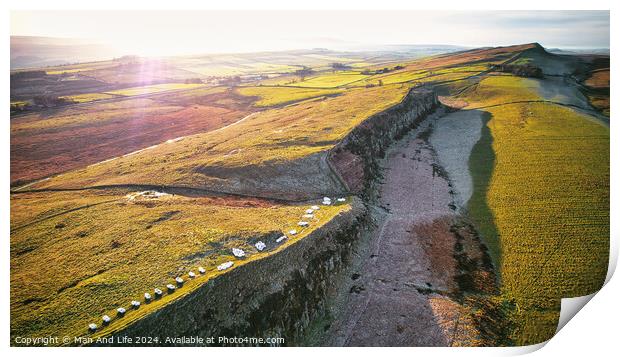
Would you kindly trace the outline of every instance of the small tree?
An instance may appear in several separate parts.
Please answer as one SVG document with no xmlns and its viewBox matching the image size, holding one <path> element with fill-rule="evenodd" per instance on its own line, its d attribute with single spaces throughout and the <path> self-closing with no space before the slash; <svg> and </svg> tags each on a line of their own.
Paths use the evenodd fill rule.
<svg viewBox="0 0 620 357">
<path fill-rule="evenodd" d="M 331 66 L 334 72 L 338 70 L 346 70 L 350 69 L 350 66 L 346 64 L 337 62 L 333 62 L 335 63 L 331 63 Z"/>
<path fill-rule="evenodd" d="M 303 68 L 296 71 L 295 72 L 296 75 L 299 76 L 301 81 L 304 81 L 306 77 L 314 73 L 315 73 L 315 71 L 308 67 L 303 67 Z"/>
</svg>

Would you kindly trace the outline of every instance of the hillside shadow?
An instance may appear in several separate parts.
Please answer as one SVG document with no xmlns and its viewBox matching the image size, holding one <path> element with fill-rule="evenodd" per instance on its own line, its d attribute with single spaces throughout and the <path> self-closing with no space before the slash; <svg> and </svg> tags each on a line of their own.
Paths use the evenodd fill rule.
<svg viewBox="0 0 620 357">
<path fill-rule="evenodd" d="M 495 154 L 492 146 L 493 142 L 493 138 L 488 124 L 492 117 L 490 113 L 486 112 L 481 112 L 481 117 L 483 121 L 480 140 L 474 145 L 469 158 L 469 168 L 472 179 L 473 187 L 472 195 L 468 203 L 467 208 L 470 217 L 474 222 L 476 227 L 488 248 L 499 278 L 501 275 L 500 269 L 501 265 L 501 244 L 496 225 L 494 215 L 487 202 L 487 196 L 491 179 L 495 165 Z"/>
</svg>

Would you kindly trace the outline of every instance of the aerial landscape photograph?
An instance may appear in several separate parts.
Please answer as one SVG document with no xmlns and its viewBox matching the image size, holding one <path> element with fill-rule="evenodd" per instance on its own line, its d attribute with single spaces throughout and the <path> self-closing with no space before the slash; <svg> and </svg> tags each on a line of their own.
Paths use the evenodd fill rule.
<svg viewBox="0 0 620 357">
<path fill-rule="evenodd" d="M 10 298 L 10 347 L 36 346 L 361 347 L 502 347 L 538 345 L 551 339 L 558 329 L 562 299 L 594 294 L 605 285 L 610 257 L 610 11 L 474 10 L 307 10 L 11 10 L 10 15 L 10 87 L 10 153 L 10 187 L 6 187 L 10 221 L 5 240 Z"/>
</svg>

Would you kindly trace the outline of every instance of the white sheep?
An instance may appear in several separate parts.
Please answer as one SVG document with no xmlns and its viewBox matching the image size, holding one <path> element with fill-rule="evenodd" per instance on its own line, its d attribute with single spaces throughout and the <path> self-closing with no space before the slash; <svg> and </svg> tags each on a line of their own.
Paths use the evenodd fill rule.
<svg viewBox="0 0 620 357">
<path fill-rule="evenodd" d="M 241 249 L 236 248 L 232 248 L 232 252 L 234 256 L 240 258 L 245 256 L 246 255 L 244 251 Z"/>
<path fill-rule="evenodd" d="M 104 315 L 102 318 L 104 324 L 108 324 L 111 320 L 111 319 L 108 315 Z"/>
<path fill-rule="evenodd" d="M 314 217 L 314 215 L 312 214 L 305 214 L 304 216 L 303 214 L 303 218 L 313 219 Z"/>
<path fill-rule="evenodd" d="M 265 249 L 266 248 L 266 244 L 264 242 L 260 241 L 259 241 L 255 244 L 255 248 L 256 247 L 258 251 L 261 251 Z"/>
<path fill-rule="evenodd" d="M 307 214 L 311 214 L 315 211 L 312 209 L 308 209 L 304 212 Z"/>
<path fill-rule="evenodd" d="M 178 285 L 180 285 L 184 283 L 184 280 L 180 277 L 176 277 L 175 280 Z"/>
<path fill-rule="evenodd" d="M 198 270 L 200 274 L 205 274 L 206 272 L 206 271 L 203 267 L 199 267 Z"/>
<path fill-rule="evenodd" d="M 288 236 L 284 235 L 276 239 L 276 242 L 279 243 L 288 238 L 286 237 Z"/>
<path fill-rule="evenodd" d="M 309 223 L 305 221 L 302 221 L 298 222 L 298 225 L 302 227 L 306 227 L 310 224 Z"/>
<path fill-rule="evenodd" d="M 117 309 L 117 311 L 118 315 L 123 316 L 125 314 L 126 310 L 123 308 L 121 307 Z"/>
<path fill-rule="evenodd" d="M 344 198 L 338 198 L 337 201 L 340 202 L 344 202 L 347 200 Z"/>
<path fill-rule="evenodd" d="M 228 262 L 223 263 L 217 266 L 217 270 L 220 271 L 225 270 L 231 267 L 234 263 L 232 261 L 228 261 Z"/>
<path fill-rule="evenodd" d="M 167 284 L 166 286 L 170 292 L 173 292 L 176 288 L 175 286 L 171 284 Z"/>
<path fill-rule="evenodd" d="M 92 323 L 88 325 L 90 331 L 94 331 L 92 332 L 96 331 L 97 327 L 97 325 L 93 323 Z"/>
<path fill-rule="evenodd" d="M 191 278 L 195 278 L 196 275 L 191 270 L 188 274 L 189 277 Z"/>
<path fill-rule="evenodd" d="M 320 209 L 320 206 L 314 205 L 312 207 L 311 205 L 311 209 L 315 210 L 315 211 Z"/>
<path fill-rule="evenodd" d="M 290 235 L 295 235 L 297 234 L 297 230 L 293 230 L 295 229 L 291 230 L 288 232 Z"/>
<path fill-rule="evenodd" d="M 144 297 L 145 301 L 150 301 L 151 299 L 151 295 L 148 293 L 144 293 Z"/>
<path fill-rule="evenodd" d="M 131 305 L 135 308 L 137 308 L 135 309 L 139 308 L 140 304 L 140 302 L 136 300 L 132 300 L 134 301 L 131 301 Z"/>
<path fill-rule="evenodd" d="M 155 288 L 154 291 L 155 295 L 159 297 L 161 297 L 163 294 L 162 290 L 161 290 L 157 288 Z"/>
</svg>

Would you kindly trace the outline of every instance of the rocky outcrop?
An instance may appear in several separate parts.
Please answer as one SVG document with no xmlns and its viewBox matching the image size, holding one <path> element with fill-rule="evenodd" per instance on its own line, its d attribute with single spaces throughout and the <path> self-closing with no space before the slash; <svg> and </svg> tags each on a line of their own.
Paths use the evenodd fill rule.
<svg viewBox="0 0 620 357">
<path fill-rule="evenodd" d="M 324 158 L 324 151 L 299 158 L 300 159 L 269 162 L 258 165 L 250 165 L 238 167 L 201 167 L 195 171 L 212 179 L 208 182 L 209 188 L 219 192 L 275 199 L 296 200 L 304 200 L 313 199 L 327 195 L 331 196 L 342 195 L 347 192 L 333 175 Z"/>
<path fill-rule="evenodd" d="M 346 265 L 352 252 L 352 246 L 359 237 L 360 226 L 365 222 L 366 210 L 360 199 L 353 198 L 351 210 L 340 214 L 323 226 L 276 254 L 248 263 L 210 280 L 195 291 L 184 296 L 139 320 L 114 335 L 116 341 L 123 336 L 146 336 L 157 338 L 159 344 L 177 344 L 169 338 L 197 336 L 205 338 L 214 337 L 217 345 L 219 337 L 247 337 L 251 338 L 284 337 L 283 345 L 294 345 L 306 329 L 311 320 L 322 314 L 327 294 L 333 286 L 336 273 Z M 252 344 L 252 342 L 240 342 L 240 344 Z"/>
<path fill-rule="evenodd" d="M 346 185 L 348 190 L 357 194 L 362 194 L 368 190 L 369 182 L 379 175 L 379 169 L 378 160 L 384 157 L 386 148 L 395 141 L 400 139 L 409 131 L 417 127 L 424 119 L 430 113 L 440 104 L 434 91 L 419 89 L 412 89 L 400 103 L 384 111 L 370 117 L 352 131 L 337 145 L 328 154 L 328 161 L 342 182 Z"/>
<path fill-rule="evenodd" d="M 528 64 L 523 65 L 505 64 L 500 64 L 492 66 L 492 70 L 502 72 L 515 74 L 516 75 L 522 77 L 542 78 L 544 77 L 542 69 L 536 66 Z"/>
</svg>

